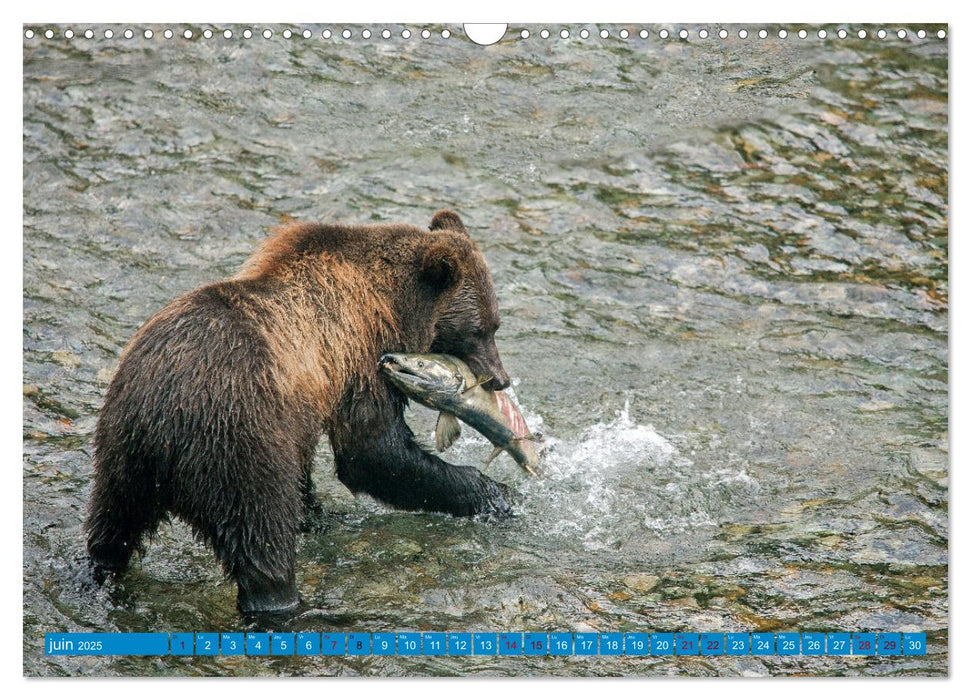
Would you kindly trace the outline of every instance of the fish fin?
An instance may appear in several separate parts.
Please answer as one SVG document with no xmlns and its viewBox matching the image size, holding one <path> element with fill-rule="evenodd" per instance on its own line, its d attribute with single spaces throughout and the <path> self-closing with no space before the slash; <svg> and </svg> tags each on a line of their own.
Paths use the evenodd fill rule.
<svg viewBox="0 0 971 700">
<path fill-rule="evenodd" d="M 457 418 L 452 414 L 441 412 L 438 419 L 435 432 L 435 442 L 437 451 L 442 452 L 452 445 L 461 433 L 461 426 Z"/>
<path fill-rule="evenodd" d="M 493 460 L 500 454 L 503 452 L 503 449 L 499 447 L 495 447 L 490 455 L 487 459 L 485 463 L 483 468 L 488 467 Z"/>
</svg>

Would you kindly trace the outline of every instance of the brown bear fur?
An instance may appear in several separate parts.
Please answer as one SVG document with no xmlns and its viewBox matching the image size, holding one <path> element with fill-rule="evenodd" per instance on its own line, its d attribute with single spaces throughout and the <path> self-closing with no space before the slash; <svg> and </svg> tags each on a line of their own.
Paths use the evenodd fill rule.
<svg viewBox="0 0 971 700">
<path fill-rule="evenodd" d="M 446 352 L 462 358 L 496 390 L 509 384 L 492 337 L 499 325 L 497 302 L 486 262 L 455 212 L 438 212 L 428 230 L 406 225 L 356 226 L 301 224 L 280 229 L 261 246 L 236 277 L 186 293 L 150 319 L 130 340 L 108 390 L 95 432 L 95 479 L 86 526 L 89 552 L 99 572 L 124 569 L 141 543 L 171 513 L 188 523 L 211 547 L 239 588 L 238 604 L 242 611 L 282 610 L 296 605 L 295 542 L 303 520 L 320 514 L 311 479 L 314 451 L 324 431 L 328 434 L 339 479 L 354 492 L 365 492 L 394 507 L 466 515 L 482 513 L 509 514 L 510 491 L 472 467 L 448 464 L 417 446 L 403 416 L 406 400 L 378 374 L 378 360 L 385 352 Z"/>
</svg>

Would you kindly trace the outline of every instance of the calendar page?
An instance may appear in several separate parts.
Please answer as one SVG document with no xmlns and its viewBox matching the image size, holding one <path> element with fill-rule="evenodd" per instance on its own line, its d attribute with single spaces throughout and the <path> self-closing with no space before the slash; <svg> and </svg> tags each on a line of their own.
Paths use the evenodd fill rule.
<svg viewBox="0 0 971 700">
<path fill-rule="evenodd" d="M 928 23 L 818 24 L 143 24 L 23 24 L 23 673 L 27 676 L 944 676 L 949 672 L 948 25 Z"/>
</svg>

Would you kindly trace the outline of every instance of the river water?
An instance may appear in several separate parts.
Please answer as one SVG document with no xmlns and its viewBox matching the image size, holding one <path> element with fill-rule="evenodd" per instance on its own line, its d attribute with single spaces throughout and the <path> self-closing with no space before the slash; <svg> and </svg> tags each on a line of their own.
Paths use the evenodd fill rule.
<svg viewBox="0 0 971 700">
<path fill-rule="evenodd" d="M 122 38 L 123 27 L 93 26 L 95 39 L 56 37 L 24 39 L 24 234 L 24 673 L 30 675 L 394 674 L 601 675 L 945 674 L 948 637 L 948 52 L 932 26 L 927 37 L 855 37 L 788 35 L 717 38 L 660 39 L 655 25 L 646 39 L 592 26 L 589 39 L 518 33 L 487 49 L 470 43 L 455 25 L 450 38 L 389 25 L 394 37 L 323 38 L 315 25 L 312 38 L 272 36 L 201 37 L 202 26 L 153 27 L 155 38 Z M 487 471 L 525 494 L 521 516 L 501 524 L 397 512 L 351 494 L 336 480 L 326 442 L 320 446 L 314 479 L 332 520 L 326 532 L 301 538 L 297 575 L 304 608 L 271 628 L 290 631 L 927 631 L 930 652 L 925 657 L 535 658 L 359 657 L 277 658 L 44 657 L 41 635 L 59 631 L 240 631 L 269 629 L 267 620 L 244 620 L 213 557 L 178 521 L 166 526 L 126 575 L 95 591 L 83 572 L 81 526 L 92 478 L 92 434 L 104 393 L 125 342 L 150 315 L 186 290 L 232 274 L 272 226 L 286 220 L 427 223 L 439 207 L 460 211 L 491 265 L 504 322 L 497 341 L 527 420 L 547 436 L 541 478 L 531 478 L 503 455 Z M 446 459 L 481 465 L 490 447 L 467 428 Z M 436 416 L 420 406 L 408 411 L 416 431 L 429 436 Z"/>
</svg>

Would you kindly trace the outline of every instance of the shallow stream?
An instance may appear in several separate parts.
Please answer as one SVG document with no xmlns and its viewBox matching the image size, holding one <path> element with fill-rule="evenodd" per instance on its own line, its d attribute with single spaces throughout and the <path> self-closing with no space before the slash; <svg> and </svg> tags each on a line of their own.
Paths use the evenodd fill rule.
<svg viewBox="0 0 971 700">
<path fill-rule="evenodd" d="M 29 675 L 409 674 L 598 675 L 945 674 L 948 636 L 948 44 L 935 36 L 879 39 L 797 37 L 769 38 L 688 39 L 629 36 L 577 38 L 540 38 L 538 26 L 522 41 L 517 26 L 495 47 L 476 47 L 455 26 L 449 39 L 389 25 L 394 38 L 338 38 L 263 36 L 203 39 L 198 25 L 155 37 L 101 38 L 36 37 L 24 42 L 24 672 Z M 540 478 L 531 478 L 503 455 L 487 471 L 525 494 L 522 516 L 501 524 L 397 512 L 351 495 L 335 478 L 326 441 L 320 447 L 314 479 L 333 522 L 324 534 L 303 536 L 297 562 L 303 609 L 275 629 L 302 631 L 927 631 L 926 657 L 571 658 L 317 657 L 312 659 L 43 657 L 40 644 L 44 631 L 263 631 L 267 622 L 243 620 L 213 556 L 177 521 L 163 531 L 125 576 L 94 592 L 79 570 L 96 416 L 123 345 L 149 316 L 186 290 L 232 274 L 271 228 L 284 220 L 426 223 L 440 207 L 460 211 L 491 265 L 504 322 L 497 341 L 525 415 L 548 439 Z M 491 448 L 467 428 L 446 459 L 480 465 Z M 419 406 L 408 413 L 417 431 L 429 437 L 435 415 Z"/>
</svg>

